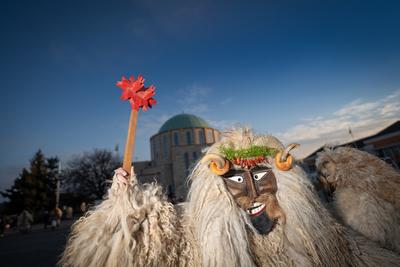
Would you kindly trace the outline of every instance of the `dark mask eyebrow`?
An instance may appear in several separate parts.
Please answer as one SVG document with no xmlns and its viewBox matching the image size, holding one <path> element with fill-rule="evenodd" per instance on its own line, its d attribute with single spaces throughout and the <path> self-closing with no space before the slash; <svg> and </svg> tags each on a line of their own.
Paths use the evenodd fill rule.
<svg viewBox="0 0 400 267">
<path fill-rule="evenodd" d="M 250 169 L 250 172 L 253 173 L 257 173 L 263 171 L 267 171 L 271 170 L 271 168 L 263 166 L 255 166 L 254 168 Z"/>
<path fill-rule="evenodd" d="M 242 176 L 244 172 L 245 174 L 245 170 L 230 169 L 228 172 L 223 175 L 222 176 L 222 177 L 227 178 L 237 175 L 241 175 Z"/>
</svg>

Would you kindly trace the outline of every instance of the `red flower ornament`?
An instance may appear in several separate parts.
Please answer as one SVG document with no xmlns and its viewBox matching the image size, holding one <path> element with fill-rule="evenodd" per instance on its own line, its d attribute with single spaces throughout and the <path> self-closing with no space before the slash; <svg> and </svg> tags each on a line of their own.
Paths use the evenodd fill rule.
<svg viewBox="0 0 400 267">
<path fill-rule="evenodd" d="M 136 80 L 132 75 L 128 80 L 123 76 L 120 82 L 119 80 L 116 85 L 123 90 L 122 94 L 120 98 L 125 101 L 129 100 L 130 103 L 133 110 L 138 111 L 141 107 L 143 111 L 146 111 L 158 102 L 153 98 L 155 94 L 155 87 L 152 85 L 148 87 L 143 86 L 145 80 L 142 75 L 139 75 Z"/>
</svg>

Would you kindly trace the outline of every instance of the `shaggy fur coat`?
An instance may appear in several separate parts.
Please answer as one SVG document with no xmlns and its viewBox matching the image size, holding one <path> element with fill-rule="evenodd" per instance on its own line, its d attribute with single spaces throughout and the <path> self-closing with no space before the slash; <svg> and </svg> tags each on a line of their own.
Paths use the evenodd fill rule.
<svg viewBox="0 0 400 267">
<path fill-rule="evenodd" d="M 346 147 L 342 147 L 334 150 L 327 149 L 323 152 L 319 153 L 316 160 L 317 169 L 321 174 L 320 178 L 324 184 L 328 186 L 333 192 L 333 212 L 343 223 L 368 238 L 377 242 L 382 246 L 400 253 L 400 173 L 383 161 L 369 153 L 352 148 Z"/>
<path fill-rule="evenodd" d="M 311 183 L 301 168 L 296 166 L 289 171 L 280 171 L 272 166 L 278 185 L 277 198 L 286 216 L 286 224 L 279 224 L 267 235 L 259 235 L 253 227 L 246 213 L 237 206 L 221 178 L 210 171 L 207 164 L 197 163 L 189 178 L 191 185 L 187 202 L 178 208 L 167 202 L 160 187 L 155 184 L 140 185 L 133 174 L 128 186 L 120 186 L 115 178 L 106 198 L 102 203 L 74 224 L 68 243 L 60 261 L 61 266 L 227 266 L 380 266 L 400 266 L 400 257 L 392 252 L 378 247 L 370 241 L 344 228 L 334 220 L 318 199 Z M 239 147 L 244 147 L 248 144 L 271 145 L 271 138 L 279 145 L 279 141 L 271 137 L 254 135 L 249 130 L 238 130 L 228 134 L 224 140 L 214 145 L 209 151 L 216 151 L 218 146 L 226 142 L 234 143 Z"/>
</svg>

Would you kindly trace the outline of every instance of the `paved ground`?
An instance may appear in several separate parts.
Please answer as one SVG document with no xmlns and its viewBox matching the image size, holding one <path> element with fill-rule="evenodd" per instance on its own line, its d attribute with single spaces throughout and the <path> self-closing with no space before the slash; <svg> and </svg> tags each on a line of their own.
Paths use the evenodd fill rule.
<svg viewBox="0 0 400 267">
<path fill-rule="evenodd" d="M 16 232 L 10 232 L 0 239 L 0 266 L 5 267 L 16 267 L 20 266 L 22 267 L 31 266 L 46 267 L 55 266 L 59 256 L 61 253 L 65 244 L 67 236 L 69 232 L 71 222 L 63 222 L 60 228 L 53 231 L 48 229 L 43 229 L 41 225 L 34 225 L 32 232 L 28 234 L 23 234 Z"/>
</svg>

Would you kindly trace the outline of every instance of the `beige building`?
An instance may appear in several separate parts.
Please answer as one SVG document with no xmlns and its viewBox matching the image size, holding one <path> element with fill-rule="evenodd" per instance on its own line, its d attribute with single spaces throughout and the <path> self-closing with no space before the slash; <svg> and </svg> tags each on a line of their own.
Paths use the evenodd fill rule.
<svg viewBox="0 0 400 267">
<path fill-rule="evenodd" d="M 172 199 L 183 200 L 186 196 L 188 187 L 187 184 L 187 177 L 191 168 L 198 159 L 201 158 L 202 150 L 219 140 L 220 136 L 220 132 L 209 125 L 206 121 L 199 117 L 188 114 L 179 114 L 166 121 L 160 128 L 158 132 L 150 138 L 151 156 L 151 161 L 134 162 L 135 171 L 139 178 L 143 182 L 150 182 L 157 180 L 163 187 L 168 196 Z"/>
</svg>

